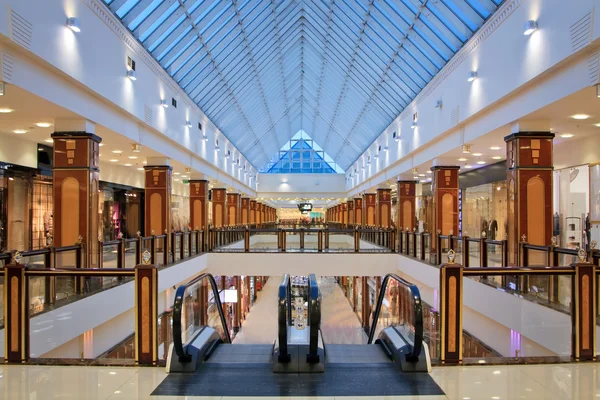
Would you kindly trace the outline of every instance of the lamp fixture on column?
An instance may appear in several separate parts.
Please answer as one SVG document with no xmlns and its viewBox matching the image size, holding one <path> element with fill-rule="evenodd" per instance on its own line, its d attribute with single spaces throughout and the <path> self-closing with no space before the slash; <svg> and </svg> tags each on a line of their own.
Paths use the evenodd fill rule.
<svg viewBox="0 0 600 400">
<path fill-rule="evenodd" d="M 399 134 L 396 132 L 394 132 L 393 135 L 393 139 L 397 142 L 401 141 L 400 140 L 400 134 Z"/>
<path fill-rule="evenodd" d="M 127 78 L 128 78 L 133 81 L 137 80 L 136 73 L 136 72 L 137 71 L 129 69 L 131 70 L 127 70 L 126 74 Z"/>
<path fill-rule="evenodd" d="M 525 23 L 524 31 L 524 35 L 528 36 L 538 29 L 538 24 L 536 20 L 530 20 Z"/>
<path fill-rule="evenodd" d="M 169 105 L 166 99 L 161 99 L 160 105 L 164 108 L 168 108 L 169 106 Z"/>
<path fill-rule="evenodd" d="M 187 120 L 189 121 L 186 121 L 186 127 L 191 128 L 192 126 L 192 125 L 191 121 Z"/>
<path fill-rule="evenodd" d="M 478 78 L 478 76 L 477 71 L 470 71 L 468 77 L 468 82 L 472 82 Z"/>
<path fill-rule="evenodd" d="M 413 115 L 411 127 L 413 129 L 417 127 L 418 114 L 415 112 Z"/>
<path fill-rule="evenodd" d="M 77 33 L 78 33 L 81 31 L 80 27 L 80 23 L 78 18 L 74 17 L 71 17 L 67 19 L 67 23 L 66 24 L 68 28 Z"/>
</svg>

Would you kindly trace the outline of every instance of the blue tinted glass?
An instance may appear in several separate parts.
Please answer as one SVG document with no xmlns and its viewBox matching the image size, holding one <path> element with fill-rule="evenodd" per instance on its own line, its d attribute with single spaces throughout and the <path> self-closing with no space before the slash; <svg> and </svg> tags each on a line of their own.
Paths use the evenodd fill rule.
<svg viewBox="0 0 600 400">
<path fill-rule="evenodd" d="M 136 18 L 132 20 L 128 27 L 129 29 L 133 31 L 164 1 L 162 0 L 154 0 L 151 4 L 142 11 Z"/>
<path fill-rule="evenodd" d="M 140 0 L 127 0 L 115 13 L 119 18 L 123 18 Z"/>
<path fill-rule="evenodd" d="M 179 3 L 175 2 L 172 6 L 168 8 L 166 12 L 165 12 L 160 16 L 157 19 L 146 31 L 140 33 L 139 38 L 142 43 L 161 26 L 166 20 L 168 18 L 179 8 Z"/>
</svg>

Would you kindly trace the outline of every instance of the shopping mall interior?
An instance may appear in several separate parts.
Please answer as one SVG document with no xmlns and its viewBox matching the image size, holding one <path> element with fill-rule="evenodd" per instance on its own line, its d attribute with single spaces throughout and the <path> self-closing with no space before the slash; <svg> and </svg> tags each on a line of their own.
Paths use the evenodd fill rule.
<svg viewBox="0 0 600 400">
<path fill-rule="evenodd" d="M 593 0 L 0 0 L 0 399 L 30 399 L 373 398 L 437 400 L 591 399 L 600 397 L 599 309 L 600 303 L 600 139 L 600 60 L 600 1 Z"/>
</svg>

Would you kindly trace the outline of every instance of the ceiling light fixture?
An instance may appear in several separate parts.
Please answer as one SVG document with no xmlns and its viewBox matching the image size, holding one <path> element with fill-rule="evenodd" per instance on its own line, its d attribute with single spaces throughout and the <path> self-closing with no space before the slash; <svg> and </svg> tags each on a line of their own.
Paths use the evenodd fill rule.
<svg viewBox="0 0 600 400">
<path fill-rule="evenodd" d="M 136 156 L 128 156 L 128 158 L 133 160 L 139 158 Z"/>
<path fill-rule="evenodd" d="M 12 131 L 16 134 L 24 134 L 28 132 L 27 130 L 23 129 L 17 129 Z"/>
<path fill-rule="evenodd" d="M 500 160 L 503 158 L 499 156 L 495 156 L 493 157 L 492 158 L 492 159 L 496 160 Z"/>
<path fill-rule="evenodd" d="M 53 139 L 51 138 L 43 140 L 48 143 L 53 143 Z"/>
<path fill-rule="evenodd" d="M 80 23 L 78 18 L 74 17 L 71 17 L 67 19 L 67 23 L 66 24 L 68 28 L 77 33 L 78 33 L 81 31 L 80 27 Z"/>
<path fill-rule="evenodd" d="M 160 105 L 164 108 L 168 108 L 169 106 L 169 105 L 166 99 L 161 99 Z"/>
<path fill-rule="evenodd" d="M 117 159 L 112 159 L 108 161 L 112 162 L 116 162 L 119 160 Z"/>
<path fill-rule="evenodd" d="M 524 35 L 528 36 L 538 29 L 538 24 L 536 20 L 530 20 L 526 22 L 524 26 Z"/>
<path fill-rule="evenodd" d="M 566 133 L 564 133 L 559 136 L 562 138 L 570 138 L 574 137 L 574 134 Z"/>
<path fill-rule="evenodd" d="M 473 153 L 473 156 L 479 157 L 482 156 L 482 153 Z"/>
<path fill-rule="evenodd" d="M 120 154 L 123 152 L 120 150 L 113 150 L 112 153 L 115 154 Z"/>
<path fill-rule="evenodd" d="M 486 164 L 485 163 L 485 161 L 477 161 L 477 164 L 482 165 Z"/>
<path fill-rule="evenodd" d="M 600 84 L 596 84 L 596 97 L 600 98 Z"/>
<path fill-rule="evenodd" d="M 589 118 L 591 116 L 584 114 L 575 114 L 570 117 L 576 120 L 584 120 Z"/>
<path fill-rule="evenodd" d="M 137 80 L 136 74 L 135 70 L 127 70 L 126 74 L 127 78 L 128 78 L 133 81 Z"/>
<path fill-rule="evenodd" d="M 129 167 L 133 165 L 129 163 L 128 163 L 123 165 L 127 167 Z"/>
<path fill-rule="evenodd" d="M 432 174 L 432 171 L 431 170 L 427 170 L 426 173 L 428 174 Z"/>
<path fill-rule="evenodd" d="M 203 135 L 203 139 L 204 141 L 208 141 L 208 137 L 205 135 Z"/>
<path fill-rule="evenodd" d="M 0 113 L 10 113 L 14 111 L 13 109 L 5 108 L 0 108 Z"/>
<path fill-rule="evenodd" d="M 499 150 L 502 148 L 498 146 L 493 146 L 489 148 L 491 149 L 489 150 Z"/>
<path fill-rule="evenodd" d="M 470 71 L 468 77 L 468 82 L 472 82 L 478 78 L 478 74 L 477 71 Z"/>
<path fill-rule="evenodd" d="M 472 166 L 468 164 L 466 165 L 465 166 L 466 169 L 471 169 L 472 167 Z"/>
<path fill-rule="evenodd" d="M 462 153 L 465 154 L 470 154 L 471 152 L 471 146 L 469 145 L 463 145 L 462 148 Z"/>
<path fill-rule="evenodd" d="M 144 171 L 144 168 L 142 167 L 137 168 L 138 171 Z"/>
<path fill-rule="evenodd" d="M 383 152 L 388 152 L 388 146 L 385 146 L 383 150 L 385 151 Z"/>
<path fill-rule="evenodd" d="M 37 126 L 42 128 L 46 128 L 52 126 L 52 123 L 46 122 L 40 122 L 36 123 Z"/>
<path fill-rule="evenodd" d="M 461 157 L 462 158 L 458 158 L 458 160 L 459 162 L 463 162 L 467 161 L 467 158 Z"/>
</svg>

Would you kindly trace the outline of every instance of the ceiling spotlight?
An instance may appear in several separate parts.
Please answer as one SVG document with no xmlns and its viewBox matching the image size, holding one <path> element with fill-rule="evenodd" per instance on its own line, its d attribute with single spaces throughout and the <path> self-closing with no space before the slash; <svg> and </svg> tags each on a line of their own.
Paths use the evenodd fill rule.
<svg viewBox="0 0 600 400">
<path fill-rule="evenodd" d="M 139 158 L 136 156 L 128 156 L 128 159 L 132 159 L 133 160 Z"/>
<path fill-rule="evenodd" d="M 477 164 L 482 165 L 486 164 L 485 163 L 485 161 L 477 161 Z"/>
<path fill-rule="evenodd" d="M 524 35 L 531 35 L 534 31 L 538 29 L 538 24 L 536 20 L 530 20 L 526 22 L 524 28 Z"/>
<path fill-rule="evenodd" d="M 112 159 L 108 161 L 112 162 L 116 162 L 119 160 L 117 159 Z"/>
<path fill-rule="evenodd" d="M 168 108 L 169 106 L 169 105 L 166 99 L 161 99 L 160 105 L 164 108 Z"/>
<path fill-rule="evenodd" d="M 123 165 L 127 167 L 129 167 L 133 165 L 129 163 L 128 163 Z"/>
<path fill-rule="evenodd" d="M 141 144 L 134 143 L 133 145 L 132 143 L 132 152 L 137 153 L 141 152 Z"/>
<path fill-rule="evenodd" d="M 12 131 L 16 134 L 24 134 L 28 132 L 27 130 L 23 129 L 17 129 Z"/>
<path fill-rule="evenodd" d="M 428 174 L 432 174 L 432 171 L 431 170 L 427 170 L 426 173 Z"/>
<path fill-rule="evenodd" d="M 126 76 L 131 80 L 134 81 L 137 79 L 135 70 L 127 70 Z"/>
<path fill-rule="evenodd" d="M 458 160 L 459 162 L 463 162 L 467 161 L 467 158 L 461 157 L 462 158 L 458 158 Z"/>
<path fill-rule="evenodd" d="M 192 125 L 191 121 L 187 120 L 189 121 L 186 121 L 186 127 L 191 128 L 192 126 Z"/>
<path fill-rule="evenodd" d="M 492 159 L 496 160 L 500 160 L 503 158 L 499 156 L 495 156 L 493 157 L 492 158 Z"/>
<path fill-rule="evenodd" d="M 463 145 L 462 148 L 462 153 L 467 154 L 471 153 L 471 146 L 469 145 Z"/>
<path fill-rule="evenodd" d="M 401 141 L 400 140 L 400 134 L 399 134 L 396 132 L 394 132 L 393 135 L 393 139 L 397 142 Z"/>
<path fill-rule="evenodd" d="M 562 138 L 570 138 L 574 137 L 574 134 L 566 133 L 564 133 L 559 136 Z"/>
<path fill-rule="evenodd" d="M 472 166 L 468 164 L 466 165 L 465 166 L 466 169 L 471 169 L 472 167 Z"/>
<path fill-rule="evenodd" d="M 144 171 L 144 168 L 142 167 L 137 168 L 138 171 Z"/>
<path fill-rule="evenodd" d="M 174 172 L 174 175 L 181 175 L 181 173 L 179 172 Z"/>
<path fill-rule="evenodd" d="M 416 180 L 417 180 L 420 178 L 417 176 L 412 177 Z"/>
<path fill-rule="evenodd" d="M 482 156 L 482 153 L 473 153 L 473 156 L 479 157 Z"/>
<path fill-rule="evenodd" d="M 48 122 L 40 122 L 36 123 L 37 126 L 42 128 L 46 128 L 52 126 L 52 124 Z"/>
<path fill-rule="evenodd" d="M 577 120 L 584 120 L 589 118 L 591 116 L 584 114 L 575 114 L 570 117 Z"/>
<path fill-rule="evenodd" d="M 499 150 L 502 148 L 498 146 L 493 146 L 489 148 L 491 149 L 489 150 Z"/>
<path fill-rule="evenodd" d="M 104 145 L 104 143 L 99 143 L 99 147 L 103 147 Z"/>
<path fill-rule="evenodd" d="M 51 138 L 43 140 L 48 143 L 53 143 L 53 139 Z"/>
<path fill-rule="evenodd" d="M 0 113 L 10 113 L 14 111 L 13 109 L 5 108 L 0 108 Z"/>
<path fill-rule="evenodd" d="M 115 154 L 120 154 L 123 152 L 120 150 L 113 150 L 112 153 Z"/>
<path fill-rule="evenodd" d="M 80 23 L 78 18 L 74 17 L 71 17 L 67 19 L 67 21 L 66 25 L 73 31 L 77 33 L 78 33 L 81 31 L 80 27 Z"/>
<path fill-rule="evenodd" d="M 427 175 L 424 174 L 420 174 L 417 176 L 421 177 L 425 177 Z"/>
<path fill-rule="evenodd" d="M 6 91 L 5 84 L 4 82 L 0 82 L 0 96 L 4 96 L 5 94 L 5 89 Z"/>
<path fill-rule="evenodd" d="M 468 82 L 471 82 L 478 78 L 478 75 L 476 71 L 470 71 L 468 77 Z"/>
</svg>

